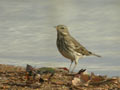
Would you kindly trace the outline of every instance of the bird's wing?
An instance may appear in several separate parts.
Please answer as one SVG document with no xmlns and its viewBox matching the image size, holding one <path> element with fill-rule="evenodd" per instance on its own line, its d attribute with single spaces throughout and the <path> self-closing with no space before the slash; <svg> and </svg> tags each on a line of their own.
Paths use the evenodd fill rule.
<svg viewBox="0 0 120 90">
<path fill-rule="evenodd" d="M 77 39 L 76 41 L 72 36 L 69 41 L 73 49 L 77 52 L 82 54 L 83 55 L 91 55 L 93 53 L 89 51 L 78 42 L 77 43 Z"/>
</svg>

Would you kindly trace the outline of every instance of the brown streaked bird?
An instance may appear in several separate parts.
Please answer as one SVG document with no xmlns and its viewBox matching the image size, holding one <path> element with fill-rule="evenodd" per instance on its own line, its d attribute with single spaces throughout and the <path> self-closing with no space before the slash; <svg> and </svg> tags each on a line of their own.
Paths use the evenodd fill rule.
<svg viewBox="0 0 120 90">
<path fill-rule="evenodd" d="M 72 72 L 73 72 L 78 63 L 79 58 L 82 58 L 84 56 L 88 56 L 93 55 L 98 57 L 102 57 L 101 56 L 93 53 L 89 51 L 76 40 L 71 36 L 69 32 L 67 27 L 64 25 L 57 25 L 59 26 L 55 26 L 55 27 L 57 31 L 57 43 L 56 41 L 57 47 L 58 49 L 61 54 L 65 57 L 71 60 L 71 65 L 70 63 L 69 72 L 71 68 L 73 62 L 75 62 L 75 64 L 72 70 Z"/>
</svg>

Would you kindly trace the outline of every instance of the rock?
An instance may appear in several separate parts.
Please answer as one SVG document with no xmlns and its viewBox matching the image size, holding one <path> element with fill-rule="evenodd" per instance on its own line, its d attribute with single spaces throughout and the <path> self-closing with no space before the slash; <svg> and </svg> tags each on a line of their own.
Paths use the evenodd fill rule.
<svg viewBox="0 0 120 90">
<path fill-rule="evenodd" d="M 120 77 L 110 77 L 98 75 L 93 74 L 95 73 L 88 74 L 90 73 L 85 73 L 88 71 L 84 69 L 81 69 L 78 73 L 70 74 L 69 75 L 68 71 L 64 69 L 66 68 L 54 68 L 46 67 L 39 69 L 41 68 L 34 68 L 30 65 L 27 66 L 29 66 L 27 69 L 25 68 L 14 66 L 10 65 L 0 65 L 0 90 L 120 90 Z M 23 69 L 21 70 L 20 68 L 21 68 Z M 29 78 L 28 80 L 26 79 Z"/>
<path fill-rule="evenodd" d="M 91 73 L 91 79 L 90 83 L 95 83 L 93 84 L 97 83 L 95 84 L 100 83 L 106 81 L 107 76 L 106 78 L 106 76 L 102 76 L 98 75 L 98 76 L 93 73 Z"/>
<path fill-rule="evenodd" d="M 80 78 L 75 77 L 72 81 L 72 85 L 77 86 L 81 84 Z"/>
<path fill-rule="evenodd" d="M 53 68 L 44 67 L 37 69 L 37 73 L 40 74 L 44 74 L 53 73 L 51 74 L 55 73 L 55 69 Z"/>
</svg>

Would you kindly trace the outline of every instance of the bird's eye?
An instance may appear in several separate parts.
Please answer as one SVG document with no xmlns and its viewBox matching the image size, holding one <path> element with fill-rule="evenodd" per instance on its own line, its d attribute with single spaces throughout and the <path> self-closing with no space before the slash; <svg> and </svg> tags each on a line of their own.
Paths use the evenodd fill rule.
<svg viewBox="0 0 120 90">
<path fill-rule="evenodd" d="M 61 29 L 64 29 L 64 27 L 61 27 Z"/>
</svg>

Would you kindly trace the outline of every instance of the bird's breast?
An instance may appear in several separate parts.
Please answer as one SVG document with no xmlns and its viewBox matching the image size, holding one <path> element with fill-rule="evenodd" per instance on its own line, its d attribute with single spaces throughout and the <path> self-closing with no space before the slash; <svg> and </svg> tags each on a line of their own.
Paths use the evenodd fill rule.
<svg viewBox="0 0 120 90">
<path fill-rule="evenodd" d="M 75 58 L 74 52 L 73 52 L 67 44 L 65 40 L 62 38 L 58 38 L 57 41 L 57 47 L 60 53 L 65 57 L 69 59 L 74 60 Z"/>
</svg>

